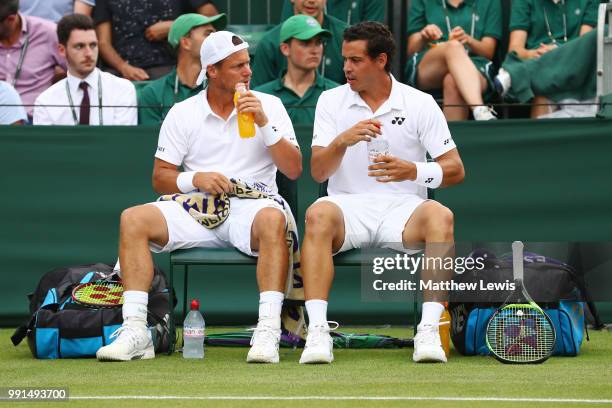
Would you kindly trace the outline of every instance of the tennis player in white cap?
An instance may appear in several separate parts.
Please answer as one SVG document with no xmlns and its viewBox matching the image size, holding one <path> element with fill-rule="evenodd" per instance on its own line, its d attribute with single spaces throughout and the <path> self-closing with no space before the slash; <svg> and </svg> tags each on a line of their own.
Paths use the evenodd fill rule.
<svg viewBox="0 0 612 408">
<path fill-rule="evenodd" d="M 297 179 L 302 172 L 301 156 L 291 121 L 279 98 L 250 90 L 239 98 L 235 108 L 233 98 L 237 84 L 244 83 L 247 88 L 252 74 L 247 43 L 231 32 L 219 31 L 211 34 L 203 43 L 200 54 L 202 70 L 198 78 L 198 84 L 208 79 L 208 87 L 197 95 L 175 105 L 165 118 L 160 132 L 153 173 L 153 187 L 158 194 L 187 193 L 197 190 L 213 194 L 230 191 L 230 178 L 264 183 L 276 192 L 275 176 L 278 169 L 290 179 Z M 154 202 L 126 209 L 121 215 L 119 253 L 123 283 L 125 288 L 123 311 L 124 322 L 113 343 L 97 350 L 98 360 L 120 361 L 153 358 L 155 354 L 147 326 L 148 291 L 153 277 L 153 264 L 150 252 L 169 252 L 179 248 L 202 247 L 234 247 L 245 254 L 258 257 L 256 276 L 260 292 L 259 317 L 246 362 L 275 363 L 279 362 L 280 318 L 288 266 L 288 254 L 285 238 L 286 218 L 284 212 L 276 202 L 266 199 L 248 200 L 231 197 L 231 212 L 226 221 L 214 229 L 207 229 L 194 220 L 182 206 L 174 201 Z M 253 113 L 256 131 L 253 138 L 241 138 L 238 131 L 237 112 Z"/>
</svg>

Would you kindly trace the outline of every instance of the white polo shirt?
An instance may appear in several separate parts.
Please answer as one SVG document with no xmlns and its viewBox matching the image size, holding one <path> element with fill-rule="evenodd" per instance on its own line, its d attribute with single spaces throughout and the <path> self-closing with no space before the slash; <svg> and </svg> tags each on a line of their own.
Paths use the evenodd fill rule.
<svg viewBox="0 0 612 408">
<path fill-rule="evenodd" d="M 245 181 L 265 183 L 277 193 L 276 178 L 277 168 L 264 142 L 260 128 L 256 125 L 256 136 L 246 139 L 239 137 L 236 109 L 231 113 L 227 121 L 212 111 L 207 99 L 207 89 L 173 106 L 163 122 L 160 132 L 157 151 L 154 157 L 178 166 L 183 166 L 184 171 L 218 172 L 229 178 L 239 178 Z M 274 96 L 259 92 L 251 91 L 261 101 L 263 109 L 269 121 L 269 125 L 277 128 L 283 138 L 298 146 L 292 123 L 280 99 Z"/>
<path fill-rule="evenodd" d="M 323 92 L 319 98 L 316 109 L 312 146 L 326 147 L 340 134 L 361 121 L 374 118 L 382 122 L 382 138 L 388 140 L 391 155 L 407 161 L 418 162 L 426 162 L 426 153 L 435 158 L 455 148 L 445 117 L 432 96 L 397 81 L 391 75 L 392 85 L 390 97 L 373 113 L 357 92 L 352 91 L 348 84 Z M 348 148 L 337 171 L 329 178 L 328 195 L 373 193 L 384 194 L 415 194 L 426 199 L 426 188 L 411 181 L 384 183 L 378 182 L 367 174 L 368 159 L 366 142 L 360 142 Z"/>
<path fill-rule="evenodd" d="M 88 93 L 90 101 L 90 125 L 100 125 L 100 95 L 103 108 L 101 113 L 103 125 L 137 125 L 138 115 L 136 92 L 134 86 L 131 82 L 95 68 L 85 79 L 75 77 L 69 72 L 66 78 L 54 84 L 38 96 L 35 102 L 33 117 L 33 125 L 77 125 L 80 117 L 80 107 L 83 96 L 83 90 L 78 87 L 83 80 L 88 84 Z M 74 106 L 71 110 L 69 94 Z M 101 84 L 101 94 L 97 86 Z M 73 112 L 76 116 L 77 122 L 75 123 Z M 65 87 L 68 82 L 68 91 Z"/>
</svg>

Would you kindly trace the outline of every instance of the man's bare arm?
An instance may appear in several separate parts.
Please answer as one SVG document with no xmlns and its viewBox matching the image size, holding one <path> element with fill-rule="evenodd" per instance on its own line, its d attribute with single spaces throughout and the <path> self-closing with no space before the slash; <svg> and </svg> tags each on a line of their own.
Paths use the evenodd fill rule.
<svg viewBox="0 0 612 408">
<path fill-rule="evenodd" d="M 373 119 L 360 122 L 338 135 L 327 147 L 313 146 L 312 150 L 311 165 L 311 172 L 313 179 L 319 183 L 326 181 L 332 175 L 336 172 L 341 163 L 347 148 L 356 144 L 362 141 L 370 141 L 371 137 L 375 137 L 381 134 L 381 123 L 376 120 Z"/>
</svg>

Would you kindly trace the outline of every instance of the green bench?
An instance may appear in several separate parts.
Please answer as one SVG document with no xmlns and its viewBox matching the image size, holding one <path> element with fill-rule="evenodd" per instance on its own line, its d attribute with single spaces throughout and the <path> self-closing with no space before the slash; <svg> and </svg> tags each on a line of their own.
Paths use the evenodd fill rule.
<svg viewBox="0 0 612 408">
<path fill-rule="evenodd" d="M 187 295 L 190 266 L 203 266 L 213 268 L 219 266 L 227 266 L 256 265 L 257 258 L 246 255 L 233 248 L 191 248 L 174 251 L 170 253 L 169 286 L 170 294 L 174 289 L 174 277 L 178 268 L 182 268 L 183 274 L 183 294 L 178 298 L 182 299 L 182 318 L 185 318 L 187 311 Z M 298 218 L 297 182 L 290 180 L 278 172 L 277 179 L 277 184 L 279 188 L 279 193 L 283 196 L 290 206 L 294 215 Z M 362 265 L 365 258 L 361 250 L 352 250 L 334 256 L 334 266 L 352 266 L 357 267 Z M 175 339 L 175 327 L 174 314 L 170 312 L 169 321 L 171 342 Z M 414 323 L 415 333 L 418 320 L 418 296 L 415 296 L 413 305 Z M 319 196 L 326 196 L 327 182 L 319 185 Z M 169 354 L 174 350 L 174 342 L 169 347 Z M 304 174 L 301 176 L 310 178 L 310 174 Z M 317 197 L 312 197 L 311 203 L 315 201 Z M 171 310 L 173 311 L 176 305 L 172 305 Z"/>
</svg>

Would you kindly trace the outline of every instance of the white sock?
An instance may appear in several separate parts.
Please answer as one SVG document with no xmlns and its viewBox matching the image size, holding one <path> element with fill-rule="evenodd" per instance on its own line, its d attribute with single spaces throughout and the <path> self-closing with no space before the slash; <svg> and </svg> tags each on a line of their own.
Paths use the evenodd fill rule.
<svg viewBox="0 0 612 408">
<path fill-rule="evenodd" d="M 280 318 L 282 306 L 284 298 L 283 292 L 271 291 L 260 292 L 259 309 L 259 320 L 266 319 L 273 319 L 273 321 L 280 329 Z"/>
<path fill-rule="evenodd" d="M 444 306 L 442 303 L 434 302 L 424 302 L 422 305 L 422 316 L 420 321 L 419 326 L 424 325 L 431 325 L 438 324 L 444 310 Z"/>
<path fill-rule="evenodd" d="M 147 322 L 147 315 L 148 293 L 143 291 L 125 291 L 123 295 L 124 297 L 124 304 L 122 310 L 123 319 L 125 324 L 136 325 L 142 325 L 146 326 Z"/>
<path fill-rule="evenodd" d="M 316 299 L 305 301 L 309 322 L 309 326 L 322 325 L 327 325 L 327 310 L 328 302 L 324 300 Z"/>
</svg>

